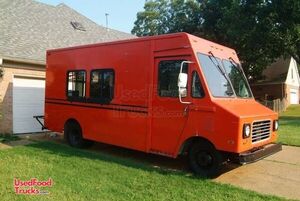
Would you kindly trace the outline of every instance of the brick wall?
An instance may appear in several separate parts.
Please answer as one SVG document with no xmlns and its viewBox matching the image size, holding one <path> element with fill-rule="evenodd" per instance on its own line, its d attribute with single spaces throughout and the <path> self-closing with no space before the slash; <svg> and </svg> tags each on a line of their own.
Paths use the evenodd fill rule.
<svg viewBox="0 0 300 201">
<path fill-rule="evenodd" d="M 13 99 L 12 95 L 13 83 L 13 79 L 14 75 L 33 77 L 45 77 L 45 73 L 43 69 L 39 68 L 40 69 L 29 69 L 13 67 L 9 67 L 4 65 L 5 66 L 2 66 L 4 71 L 4 75 L 2 79 L 0 81 L 0 133 L 12 133 L 13 127 L 13 118 L 12 103 Z"/>
<path fill-rule="evenodd" d="M 286 98 L 286 85 L 283 83 L 273 83 L 275 84 L 270 84 L 258 85 L 260 84 L 255 85 L 251 85 L 251 88 L 255 98 L 261 100 L 265 100 L 265 99 L 269 100 L 280 99 Z"/>
<path fill-rule="evenodd" d="M 300 94 L 300 91 L 298 87 L 292 86 L 282 83 L 277 83 L 275 84 L 270 84 L 258 85 L 260 84 L 255 85 L 251 85 L 251 88 L 254 95 L 255 99 L 260 100 L 271 100 L 280 99 L 285 101 L 285 105 L 286 107 L 290 105 L 290 89 L 294 89 L 299 91 Z"/>
</svg>

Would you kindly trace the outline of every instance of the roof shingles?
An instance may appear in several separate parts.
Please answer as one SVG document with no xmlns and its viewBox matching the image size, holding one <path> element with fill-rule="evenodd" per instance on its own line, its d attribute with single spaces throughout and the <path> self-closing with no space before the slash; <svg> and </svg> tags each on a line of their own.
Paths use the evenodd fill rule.
<svg viewBox="0 0 300 201">
<path fill-rule="evenodd" d="M 40 61 L 45 61 L 45 53 L 47 49 L 52 49 L 86 44 L 90 44 L 115 40 L 133 38 L 133 35 L 110 29 L 97 25 L 96 23 L 78 13 L 74 10 L 63 4 L 59 4 L 58 6 L 53 6 L 41 3 L 31 0 L 0 0 L 0 55 L 14 58 L 35 60 Z M 77 30 L 71 25 L 70 21 L 76 21 L 82 24 L 86 31 Z"/>
</svg>

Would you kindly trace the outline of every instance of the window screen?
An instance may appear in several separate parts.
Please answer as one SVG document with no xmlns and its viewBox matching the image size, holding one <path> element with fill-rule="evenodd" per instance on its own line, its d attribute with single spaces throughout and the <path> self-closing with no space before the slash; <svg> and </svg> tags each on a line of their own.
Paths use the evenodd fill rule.
<svg viewBox="0 0 300 201">
<path fill-rule="evenodd" d="M 168 60 L 164 61 L 161 61 L 159 64 L 158 69 L 159 67 L 158 74 L 158 92 L 159 96 L 164 97 L 178 97 L 178 78 L 180 70 L 181 64 L 183 60 Z M 188 71 L 188 65 L 184 63 L 183 69 L 183 73 L 187 73 Z"/>
<path fill-rule="evenodd" d="M 86 72 L 84 71 L 70 71 L 69 73 L 68 71 L 67 81 L 67 85 L 68 89 L 67 92 L 67 96 L 70 97 L 78 98 L 85 97 L 85 92 Z"/>
<path fill-rule="evenodd" d="M 96 99 L 109 100 L 109 101 L 113 99 L 114 93 L 114 71 L 112 70 L 107 69 L 103 70 L 95 70 L 91 72 L 90 94 L 90 97 Z"/>
</svg>

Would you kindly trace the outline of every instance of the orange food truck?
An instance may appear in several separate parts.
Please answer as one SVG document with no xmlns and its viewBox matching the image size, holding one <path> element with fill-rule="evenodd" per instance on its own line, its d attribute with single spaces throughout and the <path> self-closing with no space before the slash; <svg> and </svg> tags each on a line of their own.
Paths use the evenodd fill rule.
<svg viewBox="0 0 300 201">
<path fill-rule="evenodd" d="M 256 102 L 254 98 L 235 51 L 227 47 L 184 33 L 171 34 L 147 37 L 52 50 L 47 51 L 45 114 L 45 128 L 57 132 L 63 133 L 70 146 L 81 148 L 87 146 L 93 141 L 101 142 L 140 151 L 162 155 L 175 158 L 181 154 L 186 154 L 191 168 L 195 174 L 206 177 L 211 177 L 217 175 L 222 165 L 229 160 L 243 164 L 253 162 L 281 150 L 281 145 L 276 143 L 278 124 L 278 114 Z"/>
</svg>

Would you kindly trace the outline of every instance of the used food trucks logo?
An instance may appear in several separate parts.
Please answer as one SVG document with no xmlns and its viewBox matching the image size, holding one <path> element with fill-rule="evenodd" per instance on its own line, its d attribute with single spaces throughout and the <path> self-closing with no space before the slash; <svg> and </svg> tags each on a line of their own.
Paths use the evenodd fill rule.
<svg viewBox="0 0 300 201">
<path fill-rule="evenodd" d="M 41 188 L 48 187 L 52 187 L 53 183 L 53 181 L 50 177 L 47 181 L 39 181 L 38 179 L 34 178 L 31 179 L 26 181 L 23 181 L 19 179 L 14 178 L 14 183 L 13 181 L 14 189 L 14 190 L 16 194 L 35 195 L 45 194 L 49 194 L 50 193 L 46 190 L 45 190 Z"/>
</svg>

